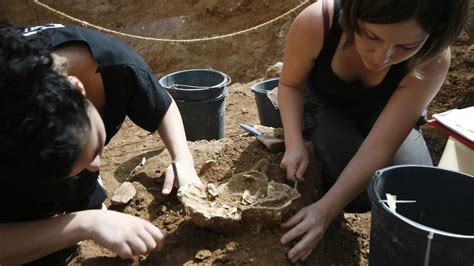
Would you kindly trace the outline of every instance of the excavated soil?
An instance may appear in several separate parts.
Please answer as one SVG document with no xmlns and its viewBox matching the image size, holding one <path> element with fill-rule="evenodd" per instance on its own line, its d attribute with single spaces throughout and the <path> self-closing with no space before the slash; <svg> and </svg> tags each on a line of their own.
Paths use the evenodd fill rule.
<svg viewBox="0 0 474 266">
<path fill-rule="evenodd" d="M 291 265 L 286 257 L 289 247 L 280 244 L 279 239 L 285 231 L 278 227 L 278 221 L 265 221 L 253 218 L 247 222 L 240 222 L 235 226 L 223 227 L 203 226 L 191 218 L 190 213 L 179 200 L 175 189 L 171 195 L 165 197 L 160 194 L 164 170 L 170 163 L 169 155 L 158 135 L 149 133 L 137 127 L 127 120 L 120 131 L 105 149 L 101 174 L 109 196 L 106 203 L 110 208 L 150 220 L 166 234 L 166 244 L 163 250 L 145 257 L 137 257 L 131 260 L 122 260 L 110 252 L 90 241 L 81 241 L 79 251 L 69 260 L 69 265 L 222 265 Z M 164 42 L 118 36 L 139 52 L 148 62 L 158 77 L 179 70 L 197 68 L 213 68 L 227 73 L 233 80 L 226 98 L 225 138 L 215 141 L 203 141 L 189 142 L 201 178 L 205 184 L 212 183 L 219 186 L 228 182 L 232 177 L 254 169 L 256 162 L 265 157 L 269 166 L 258 171 L 272 181 L 285 184 L 289 189 L 294 185 L 285 181 L 285 174 L 278 166 L 283 154 L 272 154 L 261 144 L 240 129 L 239 123 L 259 124 L 254 96 L 249 87 L 262 79 L 266 68 L 281 60 L 285 35 L 296 11 L 281 19 L 248 32 L 222 39 L 197 41 L 188 43 Z M 74 17 L 109 29 L 136 35 L 166 39 L 190 39 L 203 38 L 241 31 L 271 20 L 298 5 L 300 1 L 202 0 L 155 1 L 147 0 L 58 1 L 46 0 L 43 2 Z M 371 213 L 361 214 L 341 214 L 329 229 L 307 265 L 367 265 Z M 460 108 L 474 105 L 474 79 L 472 71 L 474 63 L 474 47 L 469 42 L 468 36 L 464 33 L 453 47 L 453 59 L 448 77 L 443 87 L 429 107 L 429 115 L 455 108 Z M 61 18 L 28 0 L 14 1 L 0 0 L 0 18 L 7 18 L 22 25 L 51 22 L 74 23 L 70 20 Z M 282 215 L 282 220 L 300 207 L 321 198 L 319 164 L 314 157 L 305 177 L 305 183 L 298 186 L 298 190 L 301 195 Z M 435 164 L 439 161 L 447 136 L 425 124 L 423 129 Z M 119 207 L 109 205 L 112 194 L 125 181 L 131 182 L 138 193 L 128 205 Z M 236 197 L 241 200 L 243 192 Z M 140 164 L 145 157 L 146 163 Z"/>
</svg>

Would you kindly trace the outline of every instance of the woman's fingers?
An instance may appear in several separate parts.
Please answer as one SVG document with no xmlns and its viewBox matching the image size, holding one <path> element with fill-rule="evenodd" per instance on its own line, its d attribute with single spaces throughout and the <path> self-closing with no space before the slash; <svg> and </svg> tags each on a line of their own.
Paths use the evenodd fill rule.
<svg viewBox="0 0 474 266">
<path fill-rule="evenodd" d="M 287 166 L 287 179 L 294 181 L 295 180 L 297 167 L 296 162 L 295 164 L 291 164 L 288 168 Z"/>
<path fill-rule="evenodd" d="M 287 244 L 293 241 L 299 237 L 305 234 L 306 234 L 309 229 L 307 225 L 304 221 L 305 213 L 301 211 L 295 215 L 288 220 L 289 221 L 282 225 L 283 228 L 288 228 L 293 227 L 287 233 L 282 236 L 281 241 L 282 244 Z"/>
<path fill-rule="evenodd" d="M 300 237 L 299 241 L 292 247 L 288 253 L 288 257 L 292 262 L 303 261 L 310 255 L 312 251 L 318 244 L 324 234 L 326 226 L 325 225 L 325 212 L 315 203 L 304 208 L 282 225 L 283 228 L 293 227 L 282 237 L 281 242 L 284 244 L 291 242 Z"/>
<path fill-rule="evenodd" d="M 294 181 L 295 181 L 297 169 L 298 169 L 298 162 L 294 161 L 290 161 L 284 158 L 281 162 L 280 165 L 280 167 L 281 169 L 286 171 L 287 175 L 287 179 Z"/>
<path fill-rule="evenodd" d="M 302 261 L 306 259 L 319 242 L 321 236 L 316 228 L 312 228 L 310 224 L 306 224 L 305 226 L 308 230 L 307 229 L 306 233 L 296 245 L 289 251 L 288 256 L 293 262 L 299 261 L 301 260 Z"/>
<path fill-rule="evenodd" d="M 290 228 L 294 226 L 300 222 L 303 218 L 305 214 L 304 209 L 302 209 L 299 211 L 284 223 L 280 225 L 284 228 Z"/>
<path fill-rule="evenodd" d="M 313 249 L 309 249 L 307 250 L 302 252 L 297 255 L 298 256 L 293 258 L 293 259 L 289 257 L 292 262 L 295 263 L 299 261 L 305 261 L 309 256 L 310 254 L 311 256 L 312 250 Z"/>
<path fill-rule="evenodd" d="M 301 259 L 303 261 L 304 261 L 310 256 L 314 249 L 314 248 L 305 252 L 307 253 L 303 255 Z"/>
<path fill-rule="evenodd" d="M 291 150 L 286 151 L 282 160 L 280 164 L 280 169 L 286 170 L 287 174 L 287 179 L 294 181 L 297 180 L 302 182 L 305 171 L 308 165 L 308 156 L 306 150 L 303 145 L 303 148 L 297 147 Z"/>
<path fill-rule="evenodd" d="M 304 174 L 307 168 L 308 164 L 308 160 L 303 159 L 303 160 L 299 161 L 301 162 L 297 165 L 297 168 L 295 172 L 295 176 L 298 182 L 299 181 L 304 181 Z"/>
</svg>

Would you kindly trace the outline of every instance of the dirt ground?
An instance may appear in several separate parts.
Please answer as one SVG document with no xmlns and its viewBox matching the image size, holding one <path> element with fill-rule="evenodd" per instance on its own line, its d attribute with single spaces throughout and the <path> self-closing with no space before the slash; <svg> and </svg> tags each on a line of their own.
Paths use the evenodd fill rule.
<svg viewBox="0 0 474 266">
<path fill-rule="evenodd" d="M 246 224 L 237 228 L 222 231 L 200 228 L 193 224 L 176 195 L 176 191 L 167 197 L 160 195 L 163 171 L 170 163 L 169 155 L 158 135 L 149 133 L 137 127 L 127 120 L 120 131 L 105 149 L 101 172 L 109 197 L 106 203 L 111 209 L 142 217 L 157 225 L 167 236 L 165 249 L 145 257 L 137 257 L 132 260 L 122 260 L 91 241 L 82 241 L 77 253 L 70 260 L 69 265 L 223 265 L 292 265 L 285 256 L 290 247 L 281 245 L 279 240 L 284 232 L 277 224 L 258 227 Z M 196 68 L 213 68 L 227 73 L 233 80 L 226 98 L 225 138 L 217 141 L 188 142 L 195 159 L 195 164 L 203 182 L 224 183 L 234 174 L 249 170 L 262 158 L 268 158 L 270 166 L 266 171 L 267 176 L 274 181 L 285 183 L 284 172 L 277 167 L 283 154 L 271 154 L 266 148 L 240 129 L 239 123 L 259 124 L 254 95 L 250 90 L 250 86 L 261 80 L 267 67 L 281 60 L 285 34 L 296 13 L 292 13 L 276 22 L 236 36 L 223 39 L 185 43 L 172 43 L 142 40 L 129 37 L 120 37 L 144 56 L 158 76 L 178 70 Z M 234 1 L 213 0 L 147 1 L 105 0 L 97 2 L 83 0 L 67 1 L 55 1 L 49 0 L 44 2 L 57 9 L 93 24 L 122 32 L 158 38 L 179 39 L 202 38 L 245 30 L 276 17 L 298 5 L 299 1 L 242 0 Z M 369 251 L 370 213 L 362 214 L 342 214 L 329 229 L 320 245 L 312 258 L 310 265 L 367 265 Z M 474 48 L 464 33 L 453 47 L 453 59 L 448 77 L 443 87 L 429 107 L 429 115 L 451 109 L 474 105 Z M 16 1 L 0 0 L 0 18 L 7 18 L 22 25 L 49 22 L 73 23 L 46 11 L 31 1 Z M 298 202 L 299 206 L 307 205 L 320 197 L 319 183 L 320 179 L 318 162 L 313 157 L 311 165 L 306 174 L 306 183 L 298 188 L 302 196 Z M 435 164 L 439 161 L 447 136 L 425 124 L 422 128 Z M 110 195 L 125 181 L 132 182 L 138 193 L 128 206 L 120 207 L 110 206 Z M 213 160 L 211 167 L 201 167 L 209 160 Z M 147 163 L 139 165 L 145 157 Z"/>
</svg>

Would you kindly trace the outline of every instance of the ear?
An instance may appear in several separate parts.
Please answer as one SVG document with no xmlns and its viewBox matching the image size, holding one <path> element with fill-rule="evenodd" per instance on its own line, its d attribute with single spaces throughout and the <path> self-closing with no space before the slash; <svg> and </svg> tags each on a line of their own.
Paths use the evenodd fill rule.
<svg viewBox="0 0 474 266">
<path fill-rule="evenodd" d="M 67 78 L 72 84 L 75 88 L 77 90 L 82 94 L 85 96 L 86 95 L 86 91 L 83 85 L 83 84 L 77 77 L 73 76 L 68 76 Z"/>
</svg>

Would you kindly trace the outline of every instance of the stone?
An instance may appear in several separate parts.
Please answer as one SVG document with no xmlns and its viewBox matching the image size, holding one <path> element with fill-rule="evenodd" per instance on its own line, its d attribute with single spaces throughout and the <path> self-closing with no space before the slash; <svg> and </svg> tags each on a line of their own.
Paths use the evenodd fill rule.
<svg viewBox="0 0 474 266">
<path fill-rule="evenodd" d="M 195 256 L 196 259 L 203 260 L 210 258 L 212 256 L 212 252 L 209 250 L 201 250 L 197 252 Z"/>
<path fill-rule="evenodd" d="M 272 66 L 266 69 L 265 74 L 265 78 L 270 78 L 279 77 L 281 73 L 283 65 L 283 63 L 281 62 L 277 62 Z"/>
<path fill-rule="evenodd" d="M 118 189 L 114 191 L 111 201 L 112 205 L 123 205 L 127 204 L 134 198 L 136 194 L 136 190 L 132 183 L 128 182 L 125 182 L 121 184 L 121 185 Z"/>
<path fill-rule="evenodd" d="M 193 223 L 200 227 L 206 228 L 227 230 L 231 228 L 239 227 L 243 224 L 249 224 L 253 227 L 262 226 L 268 224 L 277 224 L 282 222 L 285 214 L 294 207 L 295 200 L 300 197 L 300 193 L 294 189 L 285 184 L 268 180 L 264 170 L 268 168 L 269 161 L 265 158 L 256 163 L 253 169 L 236 174 L 230 177 L 228 181 L 219 185 L 213 189 L 213 197 L 209 197 L 209 187 L 192 184 L 184 186 L 179 189 L 177 194 L 178 198 L 183 204 L 188 215 Z"/>
</svg>

